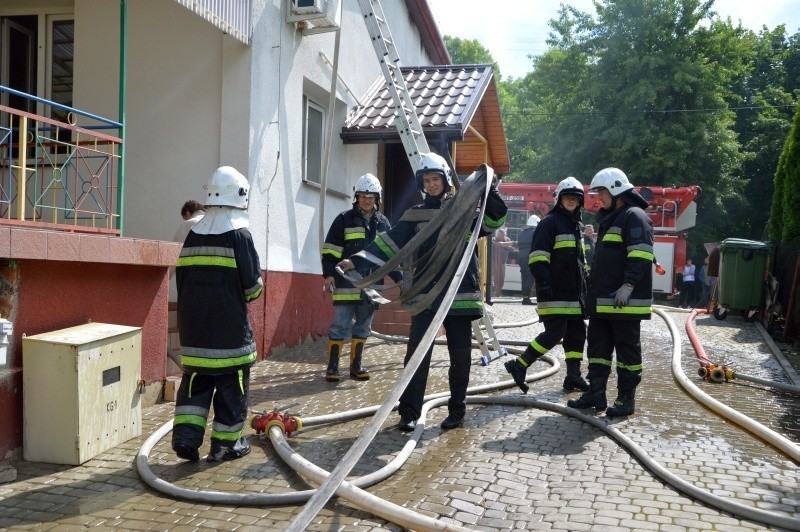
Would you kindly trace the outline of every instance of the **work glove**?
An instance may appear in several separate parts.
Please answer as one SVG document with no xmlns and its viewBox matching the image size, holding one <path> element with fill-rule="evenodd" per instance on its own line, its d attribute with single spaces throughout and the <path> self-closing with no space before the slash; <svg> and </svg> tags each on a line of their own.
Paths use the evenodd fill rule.
<svg viewBox="0 0 800 532">
<path fill-rule="evenodd" d="M 631 294 L 633 290 L 633 286 L 627 283 L 622 285 L 619 289 L 611 293 L 611 296 L 614 297 L 614 308 L 623 308 L 628 304 Z"/>
<path fill-rule="evenodd" d="M 547 300 L 551 300 L 553 296 L 553 292 L 551 287 L 547 284 L 537 285 L 537 299 Z"/>
</svg>

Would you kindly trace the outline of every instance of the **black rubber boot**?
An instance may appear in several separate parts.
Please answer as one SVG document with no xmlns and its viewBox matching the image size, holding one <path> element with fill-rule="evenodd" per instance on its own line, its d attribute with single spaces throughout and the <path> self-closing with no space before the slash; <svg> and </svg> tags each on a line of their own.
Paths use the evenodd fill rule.
<svg viewBox="0 0 800 532">
<path fill-rule="evenodd" d="M 417 420 L 409 415 L 405 414 L 401 414 L 400 421 L 397 426 L 400 431 L 405 432 L 410 432 L 414 431 L 416 424 Z"/>
<path fill-rule="evenodd" d="M 362 367 L 362 355 L 366 339 L 358 338 L 353 338 L 351 342 L 350 359 L 350 373 L 351 377 L 357 380 L 369 380 L 370 376 L 366 368 Z"/>
<path fill-rule="evenodd" d="M 522 300 L 522 305 L 534 305 L 534 304 L 530 297 L 524 297 Z"/>
<path fill-rule="evenodd" d="M 525 383 L 527 367 L 518 358 L 516 359 L 504 362 L 504 366 L 507 371 L 512 377 L 514 381 L 522 391 L 526 395 L 530 387 Z"/>
<path fill-rule="evenodd" d="M 243 457 L 251 452 L 251 448 L 248 442 L 244 436 L 241 437 L 231 445 L 225 445 L 219 444 L 216 440 L 212 440 L 211 449 L 209 454 L 205 460 L 209 463 L 234 460 Z"/>
<path fill-rule="evenodd" d="M 571 391 L 578 391 L 585 392 L 589 391 L 590 387 L 589 383 L 582 378 L 580 370 L 580 361 L 571 359 L 566 361 L 567 367 L 567 374 L 563 383 L 563 389 L 568 392 Z"/>
<path fill-rule="evenodd" d="M 448 430 L 456 428 L 463 426 L 465 412 L 449 412 L 448 417 L 441 423 L 440 427 L 444 430 Z"/>
<path fill-rule="evenodd" d="M 589 391 L 585 392 L 577 399 L 569 400 L 566 406 L 577 409 L 594 409 L 599 412 L 601 412 L 607 409 L 606 387 L 607 381 L 607 377 L 603 378 L 590 378 L 590 386 Z"/>
<path fill-rule="evenodd" d="M 628 416 L 633 414 L 635 410 L 635 387 L 634 389 L 624 390 L 619 390 L 617 398 L 614 403 L 606 412 L 606 416 L 610 418 L 617 417 Z"/>
<path fill-rule="evenodd" d="M 337 382 L 340 380 L 339 369 L 339 357 L 344 344 L 343 340 L 331 340 L 329 339 L 327 343 L 328 359 L 328 363 L 326 371 L 325 380 L 332 382 Z"/>
</svg>

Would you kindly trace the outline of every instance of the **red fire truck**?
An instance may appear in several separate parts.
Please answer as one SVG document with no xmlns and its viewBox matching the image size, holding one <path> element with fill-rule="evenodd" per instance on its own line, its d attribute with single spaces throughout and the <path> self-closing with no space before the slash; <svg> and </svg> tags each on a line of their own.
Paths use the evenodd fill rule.
<svg viewBox="0 0 800 532">
<path fill-rule="evenodd" d="M 688 186 L 678 188 L 637 186 L 636 190 L 649 202 L 650 206 L 646 211 L 653 223 L 655 232 L 654 253 L 658 262 L 666 271 L 665 275 L 653 275 L 653 292 L 673 294 L 677 291 L 676 274 L 682 272 L 686 258 L 686 231 L 695 226 L 697 209 L 695 199 L 700 193 L 701 189 L 697 186 Z M 523 228 L 529 216 L 535 214 L 541 217 L 547 214 L 554 204 L 555 184 L 511 183 L 500 183 L 499 191 L 509 208 L 506 225 L 508 238 L 515 241 L 519 232 Z M 597 195 L 588 191 L 588 186 L 584 185 L 585 196 L 584 207 L 586 212 L 595 213 L 601 208 Z M 519 276 L 519 270 L 516 264 L 509 264 L 506 268 L 506 282 L 504 287 L 509 290 L 514 290 L 514 285 Z M 509 254 L 511 260 L 515 262 L 514 254 Z"/>
</svg>

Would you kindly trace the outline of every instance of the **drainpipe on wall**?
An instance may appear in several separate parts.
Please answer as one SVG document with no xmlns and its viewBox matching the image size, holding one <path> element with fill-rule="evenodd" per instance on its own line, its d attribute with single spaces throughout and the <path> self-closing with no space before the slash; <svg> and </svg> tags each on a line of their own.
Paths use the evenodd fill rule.
<svg viewBox="0 0 800 532">
<path fill-rule="evenodd" d="M 118 180 L 117 203 L 118 213 L 117 228 L 120 232 L 120 236 L 123 236 L 124 216 L 124 193 L 125 159 L 124 154 L 126 142 L 126 98 L 127 92 L 126 88 L 127 76 L 127 0 L 120 0 L 120 39 L 119 92 L 119 116 L 118 121 L 121 125 L 119 135 L 121 141 L 119 149 L 119 157 Z"/>
<path fill-rule="evenodd" d="M 327 191 L 327 178 L 329 167 L 329 162 L 332 139 L 333 122 L 335 111 L 336 92 L 338 77 L 338 67 L 341 27 L 339 27 L 335 33 L 334 54 L 332 67 L 331 82 L 327 115 L 325 152 L 323 160 L 323 166 L 321 180 L 320 202 L 319 213 L 319 236 L 320 254 L 325 240 L 326 233 L 325 228 L 325 207 Z"/>
</svg>

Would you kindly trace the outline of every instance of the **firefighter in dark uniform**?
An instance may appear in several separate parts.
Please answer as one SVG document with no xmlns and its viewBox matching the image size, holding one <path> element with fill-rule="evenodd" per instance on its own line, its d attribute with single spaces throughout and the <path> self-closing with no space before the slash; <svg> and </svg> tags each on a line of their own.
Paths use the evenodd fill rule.
<svg viewBox="0 0 800 532">
<path fill-rule="evenodd" d="M 209 463 L 241 458 L 250 452 L 250 445 L 242 434 L 247 415 L 250 368 L 257 358 L 256 344 L 248 318 L 247 303 L 259 297 L 263 289 L 259 259 L 250 234 L 247 214 L 249 186 L 246 178 L 232 167 L 224 166 L 214 172 L 207 187 L 206 215 L 194 226 L 187 236 L 176 266 L 176 274 L 178 295 L 177 312 L 183 375 L 177 395 L 171 446 L 180 458 L 197 462 L 212 401 L 214 408 Z"/>
<path fill-rule="evenodd" d="M 349 375 L 356 380 L 367 380 L 371 377 L 362 363 L 364 345 L 371 332 L 371 325 L 376 305 L 360 290 L 335 271 L 336 264 L 363 249 L 374 240 L 376 235 L 391 228 L 389 221 L 378 209 L 382 187 L 377 177 L 368 173 L 359 178 L 354 188 L 355 201 L 352 208 L 339 214 L 329 228 L 322 251 L 322 265 L 324 281 L 323 290 L 331 293 L 334 307 L 334 317 L 328 333 L 326 381 L 339 382 L 339 360 L 346 337 L 351 336 Z M 397 282 L 401 277 L 399 271 L 390 275 Z"/>
<path fill-rule="evenodd" d="M 616 352 L 617 384 L 618 394 L 613 406 L 606 410 L 607 417 L 631 415 L 635 409 L 635 391 L 641 380 L 642 366 L 642 353 L 640 339 L 641 320 L 650 319 L 652 300 L 652 274 L 654 259 L 653 249 L 654 233 L 652 222 L 644 211 L 648 205 L 647 201 L 634 190 L 626 175 L 618 168 L 606 168 L 595 175 L 590 185 L 590 191 L 596 191 L 603 206 L 598 213 L 599 231 L 590 277 L 588 299 L 589 318 L 587 352 L 588 356 L 590 389 L 579 398 L 568 402 L 568 406 L 575 408 L 593 408 L 600 412 L 607 409 L 606 387 L 612 364 L 612 354 Z"/>
<path fill-rule="evenodd" d="M 466 408 L 466 394 L 471 363 L 472 321 L 483 316 L 483 307 L 479 283 L 477 257 L 474 251 L 471 261 L 444 322 L 450 363 L 448 376 L 451 396 L 448 402 L 448 415 L 440 427 L 446 430 L 462 426 Z M 357 267 L 359 271 L 374 265 L 366 258 L 372 256 L 385 261 L 392 257 L 417 234 L 423 225 L 437 214 L 443 203 L 451 197 L 449 191 L 453 181 L 452 172 L 444 158 L 433 152 L 423 155 L 421 169 L 416 172 L 417 187 L 423 195 L 424 201 L 405 212 L 398 223 L 387 233 L 379 235 L 365 251 L 340 264 L 346 270 Z M 400 430 L 406 432 L 413 431 L 422 408 L 433 347 L 431 346 L 399 400 Z M 429 307 L 413 316 L 404 364 L 407 364 L 433 320 L 443 295 Z M 502 226 L 505 221 L 507 208 L 493 184 L 486 205 L 481 231 L 481 235 L 487 235 Z M 416 252 L 421 261 L 416 264 L 415 275 L 423 271 L 439 236 L 437 231 Z M 439 275 L 416 298 L 423 298 L 438 282 L 444 282 Z"/>
<path fill-rule="evenodd" d="M 586 294 L 586 278 L 581 230 L 581 213 L 584 197 L 583 186 L 575 177 L 568 177 L 559 183 L 555 191 L 556 205 L 538 225 L 534 233 L 528 265 L 536 281 L 538 313 L 545 330 L 531 341 L 522 355 L 505 363 L 505 367 L 523 392 L 527 394 L 528 386 L 525 382 L 527 368 L 536 360 L 554 347 L 563 339 L 567 371 L 562 387 L 567 391 L 588 391 L 589 385 L 581 376 L 581 364 L 586 336 L 586 328 L 583 320 Z"/>
</svg>

